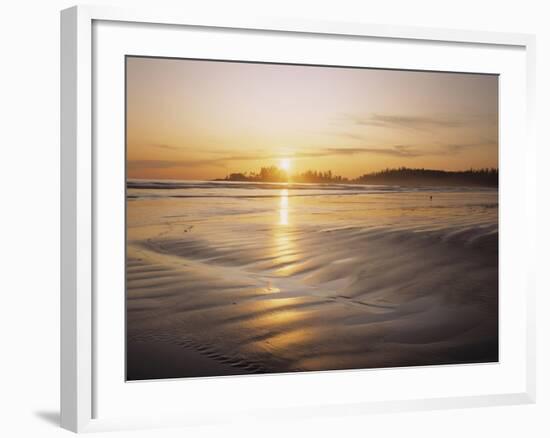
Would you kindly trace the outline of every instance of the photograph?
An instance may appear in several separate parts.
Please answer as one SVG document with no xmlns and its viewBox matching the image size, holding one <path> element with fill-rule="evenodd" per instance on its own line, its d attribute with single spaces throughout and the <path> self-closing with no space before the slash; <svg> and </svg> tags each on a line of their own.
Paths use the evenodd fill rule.
<svg viewBox="0 0 550 438">
<path fill-rule="evenodd" d="M 481 73 L 405 70 L 333 65 L 290 64 L 227 60 L 125 56 L 125 135 L 126 159 L 125 352 L 127 381 L 451 365 L 499 362 L 499 75 Z"/>
</svg>

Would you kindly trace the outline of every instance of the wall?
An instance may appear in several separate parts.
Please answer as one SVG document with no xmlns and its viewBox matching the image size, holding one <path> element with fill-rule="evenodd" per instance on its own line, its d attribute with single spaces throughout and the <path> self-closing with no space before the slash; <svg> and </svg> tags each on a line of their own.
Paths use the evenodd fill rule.
<svg viewBox="0 0 550 438">
<path fill-rule="evenodd" d="M 2 335 L 0 369 L 0 395 L 1 429 L 8 429 L 4 436 L 48 437 L 69 434 L 56 426 L 58 416 L 59 244 L 59 10 L 72 5 L 71 1 L 53 0 L 48 1 L 29 0 L 22 2 L 3 2 L 1 18 L 0 106 L 2 110 L 0 170 L 1 185 L 0 270 L 1 275 L 0 326 Z M 550 187 L 548 173 L 544 173 L 550 154 L 543 146 L 550 144 L 546 127 L 549 114 L 550 40 L 549 16 L 543 1 L 505 2 L 494 0 L 429 1 L 387 0 L 383 2 L 342 0 L 332 2 L 285 0 L 262 2 L 234 0 L 230 2 L 155 1 L 158 7 L 198 8 L 231 15 L 240 12 L 337 20 L 536 33 L 538 38 L 537 93 L 539 152 L 538 166 L 539 192 L 538 298 L 539 400 L 536 405 L 368 416 L 288 422 L 263 427 L 263 436 L 396 436 L 450 437 L 475 436 L 549 436 L 550 386 L 547 375 L 550 325 L 544 311 L 549 308 L 548 280 L 546 276 L 548 233 L 541 225 L 549 220 L 549 208 L 543 203 L 545 192 Z M 184 431 L 190 436 L 259 436 L 257 424 L 240 425 L 227 428 L 209 427 Z M 182 431 L 138 432 L 141 436 L 180 436 Z M 129 1 L 95 2 L 145 6 L 154 2 Z M 130 436 L 130 433 L 116 433 L 108 436 Z"/>
</svg>

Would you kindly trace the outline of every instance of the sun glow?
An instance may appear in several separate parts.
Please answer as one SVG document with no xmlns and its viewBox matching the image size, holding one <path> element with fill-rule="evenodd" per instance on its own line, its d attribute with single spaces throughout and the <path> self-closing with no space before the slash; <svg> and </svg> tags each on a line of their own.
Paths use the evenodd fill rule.
<svg viewBox="0 0 550 438">
<path fill-rule="evenodd" d="M 284 158 L 280 160 L 279 167 L 284 170 L 284 171 L 289 172 L 291 168 L 291 163 L 290 159 L 286 158 Z"/>
</svg>

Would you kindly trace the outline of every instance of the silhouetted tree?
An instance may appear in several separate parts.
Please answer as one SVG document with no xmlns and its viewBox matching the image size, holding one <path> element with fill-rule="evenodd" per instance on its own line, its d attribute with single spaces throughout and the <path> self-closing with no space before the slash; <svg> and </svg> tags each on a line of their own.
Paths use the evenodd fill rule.
<svg viewBox="0 0 550 438">
<path fill-rule="evenodd" d="M 345 177 L 333 174 L 331 170 L 324 171 L 308 170 L 299 174 L 289 175 L 286 171 L 275 166 L 261 168 L 259 172 L 241 173 L 233 173 L 227 176 L 224 180 L 231 181 L 282 182 L 313 183 L 339 183 L 372 184 L 407 185 L 452 186 L 479 186 L 498 187 L 499 174 L 498 169 L 492 168 L 472 169 L 461 171 L 448 171 L 417 168 L 400 167 L 391 169 L 387 168 L 383 170 L 366 174 L 351 180 Z"/>
</svg>

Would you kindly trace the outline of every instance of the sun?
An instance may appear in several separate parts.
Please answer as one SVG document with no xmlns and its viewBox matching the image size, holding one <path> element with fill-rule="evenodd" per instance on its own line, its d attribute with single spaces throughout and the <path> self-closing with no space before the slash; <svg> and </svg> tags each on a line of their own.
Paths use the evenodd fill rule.
<svg viewBox="0 0 550 438">
<path fill-rule="evenodd" d="M 287 172 L 290 171 L 291 166 L 291 162 L 290 159 L 286 158 L 284 158 L 280 160 L 279 167 L 285 171 Z"/>
</svg>

